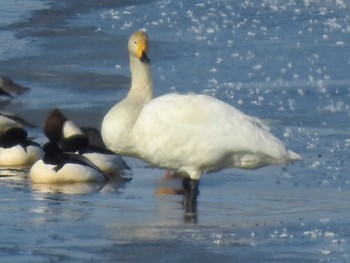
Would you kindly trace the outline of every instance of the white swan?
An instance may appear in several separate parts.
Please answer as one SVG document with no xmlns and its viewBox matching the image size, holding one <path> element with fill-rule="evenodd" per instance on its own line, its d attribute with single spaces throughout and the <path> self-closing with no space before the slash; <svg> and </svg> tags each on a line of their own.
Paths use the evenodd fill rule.
<svg viewBox="0 0 350 263">
<path fill-rule="evenodd" d="M 203 174 L 220 170 L 226 168 L 234 168 L 253 169 L 269 165 L 286 163 L 302 159 L 299 155 L 287 149 L 282 142 L 270 133 L 260 120 L 246 115 L 229 105 L 212 97 L 204 95 L 191 95 L 169 94 L 153 99 L 153 85 L 150 61 L 147 56 L 148 46 L 148 38 L 146 33 L 140 31 L 133 34 L 128 43 L 132 79 L 131 88 L 126 98 L 112 108 L 104 118 L 101 131 L 104 142 L 108 148 L 117 153 L 140 158 L 157 167 L 175 171 L 190 179 L 184 179 L 185 199 L 185 208 L 186 212 L 195 214 L 199 180 Z"/>
</svg>

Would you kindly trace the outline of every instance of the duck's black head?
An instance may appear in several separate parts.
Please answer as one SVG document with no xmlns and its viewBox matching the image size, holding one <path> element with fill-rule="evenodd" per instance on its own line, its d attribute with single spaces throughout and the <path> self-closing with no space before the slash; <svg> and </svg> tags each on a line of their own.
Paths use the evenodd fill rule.
<svg viewBox="0 0 350 263">
<path fill-rule="evenodd" d="M 59 147 L 65 152 L 77 152 L 84 153 L 84 152 L 87 148 L 89 145 L 89 140 L 86 135 L 77 134 L 75 135 L 73 135 L 67 138 L 65 138 L 59 141 Z"/>
<path fill-rule="evenodd" d="M 52 142 L 47 142 L 43 147 L 44 154 L 43 161 L 47 164 L 59 165 L 66 161 L 66 156 L 64 152 L 62 152 L 62 151 L 56 143 Z"/>
<path fill-rule="evenodd" d="M 49 114 L 46 120 L 44 128 L 44 132 L 50 141 L 57 143 L 62 137 L 62 132 L 63 126 L 67 119 L 62 113 L 59 109 L 53 109 Z"/>
<path fill-rule="evenodd" d="M 0 139 L 0 147 L 6 148 L 10 148 L 16 145 L 22 145 L 23 147 L 27 146 L 27 137 L 28 135 L 26 130 L 22 128 L 18 127 L 14 127 L 7 130 L 3 133 L 1 134 Z"/>
</svg>

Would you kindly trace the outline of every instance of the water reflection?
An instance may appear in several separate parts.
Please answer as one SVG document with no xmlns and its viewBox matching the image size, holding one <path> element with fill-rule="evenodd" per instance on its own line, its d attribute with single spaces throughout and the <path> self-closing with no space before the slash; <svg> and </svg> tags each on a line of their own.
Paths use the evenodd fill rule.
<svg viewBox="0 0 350 263">
<path fill-rule="evenodd" d="M 32 183 L 31 186 L 32 190 L 33 190 L 40 193 L 54 193 L 75 194 L 85 194 L 99 191 L 103 188 L 104 184 L 88 183 L 83 183 L 85 182 L 81 183 L 76 183 L 54 184 L 36 184 Z"/>
<path fill-rule="evenodd" d="M 112 178 L 111 176 L 107 182 L 85 182 L 57 184 L 53 184 L 31 183 L 31 188 L 35 191 L 41 193 L 53 193 L 74 194 L 86 194 L 100 191 L 104 193 L 119 192 L 119 189 L 123 187 L 126 183 L 132 180 L 129 178 L 118 177 Z"/>
<path fill-rule="evenodd" d="M 25 166 L 21 167 L 0 167 L 0 182 L 8 186 L 14 185 L 15 186 L 29 187 L 32 191 L 39 193 L 47 193 L 78 194 L 85 194 L 102 191 L 103 193 L 118 192 L 120 191 L 120 188 L 124 187 L 126 183 L 131 181 L 131 177 L 124 177 L 118 176 L 114 177 L 110 177 L 107 183 L 103 182 L 98 183 L 94 182 L 90 182 L 55 184 L 39 184 L 31 182 L 28 176 L 29 168 L 30 167 Z"/>
<path fill-rule="evenodd" d="M 183 178 L 181 175 L 168 171 L 167 171 L 163 178 L 158 181 L 157 189 L 156 190 L 156 194 L 159 196 L 173 196 L 175 195 L 182 196 L 182 201 L 179 203 L 182 205 L 184 212 L 184 222 L 187 223 L 194 224 L 198 223 L 198 214 L 197 212 L 193 213 L 187 213 L 184 205 L 185 193 L 183 186 Z"/>
<path fill-rule="evenodd" d="M 0 170 L 0 184 L 12 188 L 13 190 L 20 191 L 28 191 L 28 183 L 27 178 L 28 168 L 26 167 L 1 167 Z"/>
<path fill-rule="evenodd" d="M 176 174 L 169 171 L 167 171 L 163 178 L 162 178 L 158 181 L 156 193 L 158 196 L 167 195 L 183 195 L 184 192 L 182 184 L 183 178 L 180 176 Z"/>
<path fill-rule="evenodd" d="M 7 178 L 18 179 L 22 179 L 26 177 L 28 170 L 28 168 L 26 167 L 1 167 L 0 170 L 0 178 Z"/>
</svg>

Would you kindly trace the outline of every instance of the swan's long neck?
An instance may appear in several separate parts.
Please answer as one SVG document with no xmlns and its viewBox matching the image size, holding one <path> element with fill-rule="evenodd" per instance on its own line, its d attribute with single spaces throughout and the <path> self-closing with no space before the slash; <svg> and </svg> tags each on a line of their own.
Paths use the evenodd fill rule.
<svg viewBox="0 0 350 263">
<path fill-rule="evenodd" d="M 127 97 L 137 98 L 142 101 L 142 105 L 146 103 L 153 98 L 153 85 L 151 65 L 150 63 L 145 63 L 140 61 L 139 59 L 132 55 L 130 55 L 130 66 L 132 78 L 131 88 L 129 92 Z"/>
<path fill-rule="evenodd" d="M 117 153 L 133 156 L 138 150 L 134 142 L 134 139 L 132 131 L 136 121 L 145 104 L 151 100 L 153 96 L 153 83 L 150 63 L 142 63 L 136 56 L 130 55 L 130 66 L 132 78 L 131 88 L 126 98 L 112 108 L 105 117 L 103 122 L 101 131 L 104 143 L 106 144 L 108 148 Z"/>
</svg>

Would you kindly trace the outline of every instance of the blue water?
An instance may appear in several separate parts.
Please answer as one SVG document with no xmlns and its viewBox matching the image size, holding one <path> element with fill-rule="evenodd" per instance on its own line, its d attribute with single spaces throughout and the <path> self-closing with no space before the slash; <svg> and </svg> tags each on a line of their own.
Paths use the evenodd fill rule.
<svg viewBox="0 0 350 263">
<path fill-rule="evenodd" d="M 1 231 L 0 250 L 1 262 L 214 262 L 348 262 L 350 255 L 350 181 L 349 177 L 350 137 L 349 125 L 350 117 L 350 60 L 349 56 L 350 34 L 350 4 L 344 0 L 319 0 L 173 1 L 168 0 L 140 1 L 68 1 L 6 1 L 0 12 L 0 73 L 31 88 L 30 92 L 5 102 L 5 109 L 19 114 L 39 126 L 29 131 L 40 142 L 45 141 L 41 129 L 48 111 L 54 107 L 60 107 L 66 115 L 81 125 L 99 127 L 105 112 L 127 94 L 130 80 L 127 49 L 128 38 L 135 30 L 146 29 L 150 39 L 150 57 L 152 61 L 156 95 L 172 92 L 193 92 L 209 94 L 227 102 L 246 113 L 267 120 L 274 133 L 289 147 L 303 156 L 303 161 L 289 166 L 268 167 L 254 171 L 228 170 L 205 176 L 201 181 L 197 224 L 185 223 L 180 196 L 158 196 L 154 193 L 162 184 L 163 172 L 135 159 L 126 158 L 133 171 L 133 181 L 123 184 L 110 183 L 99 191 L 85 185 L 56 190 L 49 187 L 31 185 L 24 170 L 10 174 L 3 170 L 0 179 L 0 225 Z"/>
</svg>

